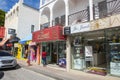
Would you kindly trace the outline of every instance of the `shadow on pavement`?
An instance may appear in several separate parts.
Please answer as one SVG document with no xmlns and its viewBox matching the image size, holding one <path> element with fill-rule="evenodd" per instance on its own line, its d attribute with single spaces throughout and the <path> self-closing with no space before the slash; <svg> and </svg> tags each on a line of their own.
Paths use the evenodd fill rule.
<svg viewBox="0 0 120 80">
<path fill-rule="evenodd" d="M 0 69 L 0 71 L 7 71 L 20 69 L 21 67 L 18 63 L 17 66 L 13 68 L 10 68 Z"/>
<path fill-rule="evenodd" d="M 2 71 L 0 71 L 0 78 L 1 80 L 4 76 L 4 72 Z"/>
</svg>

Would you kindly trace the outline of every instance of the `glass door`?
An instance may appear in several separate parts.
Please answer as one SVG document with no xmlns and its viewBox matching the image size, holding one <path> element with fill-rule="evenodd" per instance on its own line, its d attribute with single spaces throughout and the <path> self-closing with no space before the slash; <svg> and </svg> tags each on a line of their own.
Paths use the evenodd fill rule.
<svg viewBox="0 0 120 80">
<path fill-rule="evenodd" d="M 107 35 L 106 39 L 109 45 L 105 48 L 109 48 L 107 49 L 108 55 L 107 57 L 108 63 L 109 68 L 108 66 L 109 69 L 109 73 L 113 75 L 120 76 L 120 28 L 116 28 L 118 27 L 114 28 L 108 29 L 106 31 L 106 37 Z"/>
</svg>

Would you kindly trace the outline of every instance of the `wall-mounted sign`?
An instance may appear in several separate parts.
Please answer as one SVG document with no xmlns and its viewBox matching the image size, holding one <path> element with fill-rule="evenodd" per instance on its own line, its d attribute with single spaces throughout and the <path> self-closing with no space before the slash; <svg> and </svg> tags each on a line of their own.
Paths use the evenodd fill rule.
<svg viewBox="0 0 120 80">
<path fill-rule="evenodd" d="M 16 30 L 14 29 L 9 28 L 8 30 L 8 34 L 15 34 L 16 32 Z"/>
<path fill-rule="evenodd" d="M 71 28 L 71 33 L 77 33 L 86 31 L 90 31 L 90 24 L 88 23 L 82 23 L 80 24 L 72 25 Z"/>
<path fill-rule="evenodd" d="M 59 26 L 55 26 L 53 27 L 52 27 L 40 30 L 32 33 L 33 34 L 32 39 L 33 42 L 38 42 L 51 41 L 61 40 L 65 40 L 66 39 L 64 35 L 62 34 L 63 32 L 63 27 Z"/>
<path fill-rule="evenodd" d="M 71 33 L 70 28 L 71 27 L 64 27 L 64 35 L 69 35 Z"/>
</svg>

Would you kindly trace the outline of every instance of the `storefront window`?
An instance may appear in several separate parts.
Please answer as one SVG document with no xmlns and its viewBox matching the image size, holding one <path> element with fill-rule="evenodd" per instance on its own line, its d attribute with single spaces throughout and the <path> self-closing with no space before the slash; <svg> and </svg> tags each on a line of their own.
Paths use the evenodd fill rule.
<svg viewBox="0 0 120 80">
<path fill-rule="evenodd" d="M 84 48 L 82 42 L 82 37 L 80 36 L 75 36 L 71 38 L 73 39 L 71 43 L 72 51 L 72 69 L 76 69 L 81 70 L 85 68 L 84 55 Z"/>
<path fill-rule="evenodd" d="M 108 44 L 109 48 L 108 51 L 109 59 L 108 57 L 109 61 L 108 63 L 110 64 L 108 65 L 110 70 L 110 74 L 118 76 L 120 76 L 120 28 L 112 28 L 114 29 L 109 29 L 105 32 L 108 32 L 106 33 L 107 35 L 107 39 L 109 46 Z"/>
<path fill-rule="evenodd" d="M 64 41 L 56 41 L 54 42 L 43 42 L 42 44 L 42 48 L 46 48 L 45 49 L 47 53 L 47 63 L 50 64 L 56 64 L 60 66 L 61 67 L 66 67 L 66 42 Z M 62 61 L 62 62 L 61 63 L 61 61 Z"/>
</svg>

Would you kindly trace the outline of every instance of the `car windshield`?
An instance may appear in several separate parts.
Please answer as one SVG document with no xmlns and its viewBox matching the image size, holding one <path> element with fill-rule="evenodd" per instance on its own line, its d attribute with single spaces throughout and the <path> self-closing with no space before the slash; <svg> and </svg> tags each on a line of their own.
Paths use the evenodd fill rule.
<svg viewBox="0 0 120 80">
<path fill-rule="evenodd" d="M 2 51 L 0 51 L 0 57 L 7 56 L 12 56 L 10 53 Z"/>
</svg>

